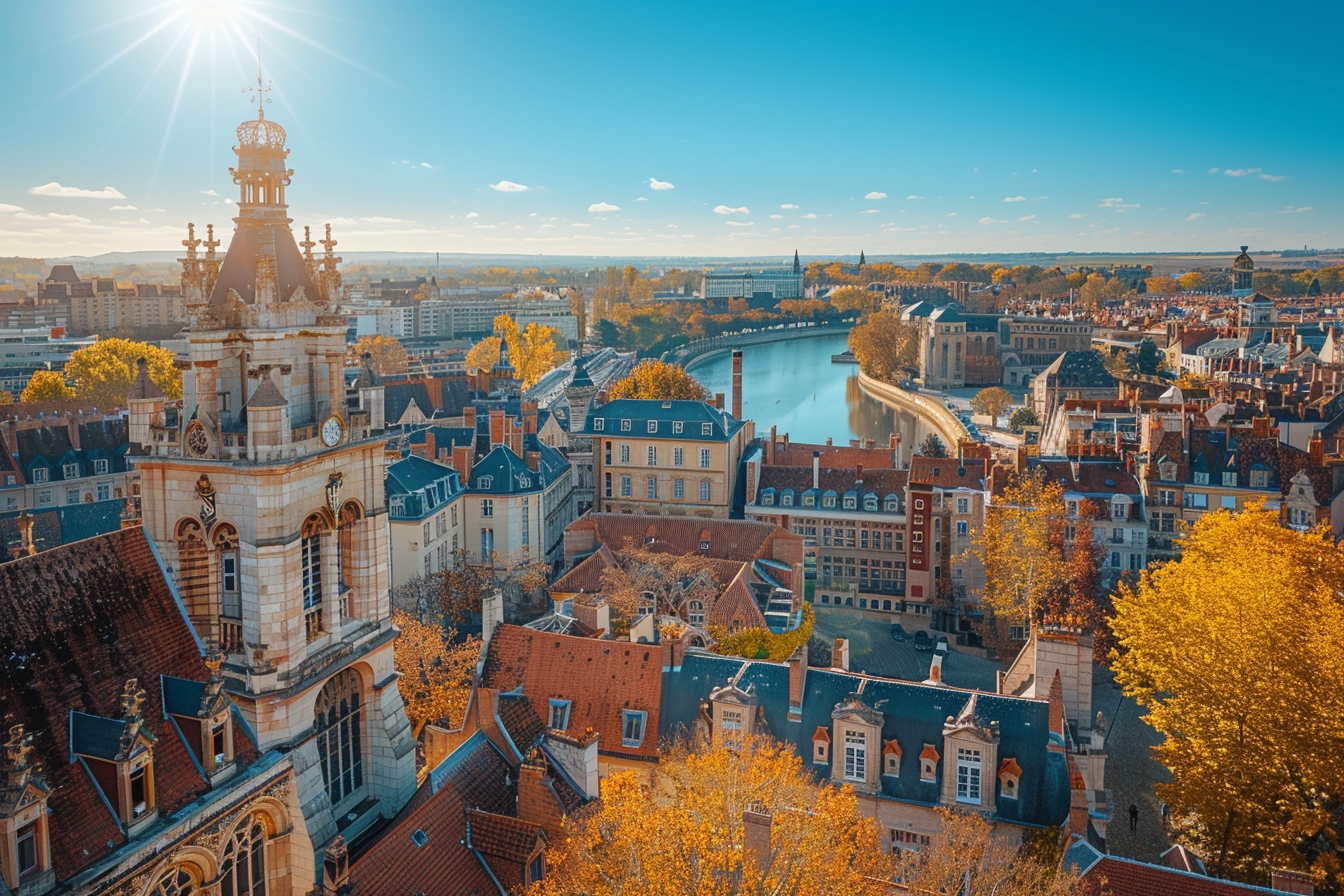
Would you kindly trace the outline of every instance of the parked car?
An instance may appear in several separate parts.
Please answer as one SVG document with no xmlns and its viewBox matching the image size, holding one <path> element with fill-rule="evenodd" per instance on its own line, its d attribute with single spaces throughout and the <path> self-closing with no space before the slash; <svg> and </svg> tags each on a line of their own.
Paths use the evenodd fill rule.
<svg viewBox="0 0 1344 896">
<path fill-rule="evenodd" d="M 933 639 L 926 632 L 921 630 L 915 633 L 913 639 L 913 643 L 916 650 L 925 651 L 932 650 L 934 645 Z"/>
<path fill-rule="evenodd" d="M 891 631 L 891 635 L 896 642 L 903 642 L 908 640 L 909 636 L 900 623 L 892 624 Z"/>
</svg>

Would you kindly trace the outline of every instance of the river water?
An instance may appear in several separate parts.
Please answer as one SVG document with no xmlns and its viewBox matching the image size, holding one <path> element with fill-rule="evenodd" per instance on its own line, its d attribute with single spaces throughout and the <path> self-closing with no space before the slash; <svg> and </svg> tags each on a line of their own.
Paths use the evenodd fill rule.
<svg viewBox="0 0 1344 896">
<path fill-rule="evenodd" d="M 910 452 L 928 432 L 913 415 L 900 411 L 864 393 L 858 385 L 856 365 L 832 363 L 831 356 L 847 349 L 847 334 L 842 332 L 747 347 L 743 349 L 743 415 L 756 423 L 757 434 L 764 437 L 774 425 L 780 434 L 788 433 L 792 441 L 822 443 L 829 437 L 837 444 L 847 444 L 853 439 L 874 439 L 879 446 L 887 445 L 891 433 L 899 433 L 902 461 L 907 462 Z M 722 392 L 731 403 L 731 356 L 727 352 L 692 363 L 689 371 L 712 392 Z"/>
</svg>

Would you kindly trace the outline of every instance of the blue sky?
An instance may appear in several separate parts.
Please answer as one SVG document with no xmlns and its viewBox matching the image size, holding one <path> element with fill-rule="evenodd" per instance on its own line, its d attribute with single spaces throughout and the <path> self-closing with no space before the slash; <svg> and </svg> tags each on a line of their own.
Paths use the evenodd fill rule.
<svg viewBox="0 0 1344 896">
<path fill-rule="evenodd" d="M 177 247 L 188 220 L 230 231 L 234 127 L 254 114 L 240 88 L 254 79 L 257 35 L 275 95 L 266 114 L 286 127 L 295 175 L 289 194 L 295 224 L 333 222 L 342 249 L 606 255 L 720 255 L 1046 251 L 1165 251 L 1344 246 L 1344 121 L 1336 110 L 1344 80 L 1331 45 L 1344 26 L 1344 4 L 1006 3 L 591 3 L 305 0 L 48 0 L 0 5 L 0 79 L 6 135 L 0 154 L 0 254 L 58 255 Z"/>
</svg>

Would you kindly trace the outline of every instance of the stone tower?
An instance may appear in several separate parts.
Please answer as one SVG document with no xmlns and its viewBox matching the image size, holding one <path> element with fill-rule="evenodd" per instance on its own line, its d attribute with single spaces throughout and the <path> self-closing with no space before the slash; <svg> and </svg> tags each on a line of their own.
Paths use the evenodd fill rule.
<svg viewBox="0 0 1344 896">
<path fill-rule="evenodd" d="M 1253 283 L 1254 263 L 1248 253 L 1248 246 L 1242 245 L 1240 254 L 1232 262 L 1233 278 L 1233 297 L 1238 298 L 1250 297 L 1254 291 Z"/>
<path fill-rule="evenodd" d="M 344 377 L 346 319 L 335 312 L 341 282 L 329 226 L 318 257 L 308 237 L 301 254 L 287 215 L 285 191 L 290 182 L 284 128 L 266 119 L 260 103 L 256 118 L 239 125 L 233 180 L 240 187 L 234 233 L 221 265 L 196 255 L 194 234 L 188 240 L 183 276 L 190 322 L 188 359 L 182 360 L 183 398 L 172 402 L 154 387 L 143 364 L 130 394 L 130 434 L 142 480 L 143 523 L 173 573 L 182 602 L 200 636 L 224 648 L 226 686 L 264 749 L 286 748 L 294 758 L 299 795 L 315 847 L 341 834 L 348 840 L 403 806 L 415 787 L 414 742 L 396 682 L 388 589 L 387 534 L 383 493 L 382 382 L 367 368 L 349 390 Z"/>
</svg>

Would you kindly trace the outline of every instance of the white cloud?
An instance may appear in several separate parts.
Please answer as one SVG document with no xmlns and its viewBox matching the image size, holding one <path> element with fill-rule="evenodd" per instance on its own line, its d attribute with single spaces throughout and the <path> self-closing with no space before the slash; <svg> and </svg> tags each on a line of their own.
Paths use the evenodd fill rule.
<svg viewBox="0 0 1344 896">
<path fill-rule="evenodd" d="M 114 211 L 129 210 L 139 210 L 134 205 L 117 205 L 110 207 L 110 210 Z M 3 206 L 0 206 L 0 211 L 5 210 Z"/>
<path fill-rule="evenodd" d="M 861 213 L 864 214 L 875 214 L 879 213 L 880 209 L 868 209 Z"/>
<path fill-rule="evenodd" d="M 465 218 L 471 219 L 480 217 L 478 212 L 472 211 L 467 214 Z"/>
<path fill-rule="evenodd" d="M 489 185 L 491 189 L 501 192 L 510 193 L 515 193 L 528 191 L 529 187 L 525 185 L 505 180 L 501 180 L 500 182 Z"/>
<path fill-rule="evenodd" d="M 922 200 L 926 197 L 923 196 L 911 194 L 906 197 L 907 200 Z"/>
<path fill-rule="evenodd" d="M 1227 176 L 1236 177 L 1244 177 L 1250 174 L 1254 174 L 1259 173 L 1260 169 L 1256 168 L 1242 169 L 1226 169 L 1222 172 Z"/>
<path fill-rule="evenodd" d="M 800 208 L 798 204 L 786 203 L 780 206 L 781 209 L 788 210 L 795 210 Z"/>
<path fill-rule="evenodd" d="M 139 223 L 144 224 L 149 224 L 152 222 L 149 222 L 146 218 L 142 217 L 139 218 Z"/>
<path fill-rule="evenodd" d="M 873 191 L 866 194 L 864 198 L 868 200 L 878 200 L 887 198 L 887 194 L 885 192 Z"/>
<path fill-rule="evenodd" d="M 90 223 L 90 218 L 72 214 L 61 214 L 52 212 L 46 216 L 50 219 L 62 221 L 70 223 Z"/>
<path fill-rule="evenodd" d="M 67 187 L 53 181 L 49 183 L 28 189 L 29 194 L 52 197 L 69 198 L 122 199 L 128 198 L 115 188 L 109 186 L 99 190 L 89 190 L 72 187 Z"/>
<path fill-rule="evenodd" d="M 950 217 L 948 218 L 957 217 L 958 213 L 954 212 L 950 212 L 945 215 L 945 217 Z"/>
<path fill-rule="evenodd" d="M 604 202 L 592 203 L 588 208 L 588 212 L 613 212 L 621 210 L 618 206 Z"/>
<path fill-rule="evenodd" d="M 427 162 L 421 162 L 419 167 L 430 170 L 434 170 L 434 166 Z"/>
<path fill-rule="evenodd" d="M 725 221 L 725 226 L 747 227 L 756 225 L 754 221 L 742 222 L 729 220 L 731 221 Z"/>
<path fill-rule="evenodd" d="M 164 208 L 152 208 L 145 211 L 153 213 L 155 212 L 162 213 L 166 211 Z"/>
<path fill-rule="evenodd" d="M 800 217 L 803 219 L 814 219 L 818 216 L 814 213 L 809 213 Z"/>
<path fill-rule="evenodd" d="M 652 177 L 649 180 L 649 185 L 652 190 L 672 190 L 676 187 L 670 182 L 657 180 L 659 179 Z"/>
<path fill-rule="evenodd" d="M 403 219 L 399 219 L 391 217 L 379 216 L 373 216 L 369 217 L 363 217 L 359 220 L 367 223 L 378 224 L 406 223 Z"/>
<path fill-rule="evenodd" d="M 780 219 L 784 218 L 784 216 L 780 214 L 771 214 L 770 217 L 772 219 Z"/>
<path fill-rule="evenodd" d="M 643 197 L 641 196 L 636 198 L 634 201 L 639 202 L 644 202 L 648 201 L 647 197 Z"/>
<path fill-rule="evenodd" d="M 1102 208 L 1123 209 L 1128 209 L 1141 207 L 1136 203 L 1125 203 L 1123 198 L 1115 197 L 1110 198 L 1105 198 L 1099 201 L 1098 207 Z"/>
<path fill-rule="evenodd" d="M 1277 182 L 1283 180 L 1285 176 L 1271 174 L 1263 172 L 1259 174 L 1260 179 L 1272 182 Z"/>
<path fill-rule="evenodd" d="M 1019 196 L 1006 197 L 1002 200 L 1006 203 L 1011 203 L 1023 201 L 1026 201 L 1026 197 L 1021 195 L 1017 195 Z"/>
<path fill-rule="evenodd" d="M 986 226 L 996 224 L 1006 223 L 1006 220 L 997 219 L 987 216 L 980 218 L 978 223 L 983 226 Z"/>
<path fill-rule="evenodd" d="M 205 195 L 213 197 L 218 197 L 222 195 L 213 189 L 209 189 L 205 190 L 199 191 L 202 195 Z"/>
<path fill-rule="evenodd" d="M 1036 214 L 1030 214 L 1023 216 L 1019 217 L 1018 221 L 1021 222 L 1031 221 L 1036 219 Z"/>
<path fill-rule="evenodd" d="M 749 214 L 749 210 L 746 206 L 740 207 L 731 207 L 721 204 L 716 206 L 713 210 L 716 214 L 724 215 L 741 214 Z"/>
<path fill-rule="evenodd" d="M 1281 214 L 1290 214 L 1307 212 L 1312 210 L 1312 206 L 1294 207 L 1290 205 L 1278 213 Z"/>
<path fill-rule="evenodd" d="M 787 229 L 800 229 L 800 225 L 794 224 L 790 224 Z"/>
<path fill-rule="evenodd" d="M 1218 167 L 1213 167 L 1207 170 L 1209 174 L 1218 174 L 1222 170 Z"/>
<path fill-rule="evenodd" d="M 593 226 L 586 223 L 575 222 L 570 225 L 576 228 L 587 228 Z"/>
<path fill-rule="evenodd" d="M 1176 174 L 1183 174 L 1185 173 L 1182 169 L 1178 168 L 1174 169 L 1173 169 L 1171 173 Z"/>
<path fill-rule="evenodd" d="M 230 204 L 230 205 L 234 204 L 234 200 L 230 197 L 225 197 L 224 200 L 225 204 Z"/>
<path fill-rule="evenodd" d="M 10 213 L 23 211 L 23 207 L 8 204 L 0 203 L 0 213 Z"/>
<path fill-rule="evenodd" d="M 1082 213 L 1073 213 L 1068 216 L 1071 219 L 1081 219 L 1087 217 L 1087 215 Z"/>
<path fill-rule="evenodd" d="M 1195 221 L 1199 219 L 1207 216 L 1207 213 L 1195 212 L 1187 216 L 1185 220 L 1188 221 Z"/>
</svg>

